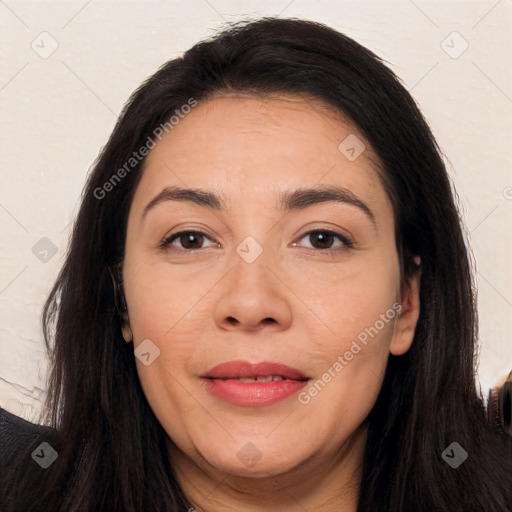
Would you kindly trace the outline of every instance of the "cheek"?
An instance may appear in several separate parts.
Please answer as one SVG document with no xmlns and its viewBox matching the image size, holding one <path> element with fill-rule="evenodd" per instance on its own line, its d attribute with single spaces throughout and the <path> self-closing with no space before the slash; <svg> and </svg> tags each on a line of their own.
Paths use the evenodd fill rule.
<svg viewBox="0 0 512 512">
<path fill-rule="evenodd" d="M 197 393 L 196 389 L 191 391 L 188 381 L 201 358 L 199 348 L 212 307 L 208 293 L 219 279 L 206 272 L 191 271 L 183 266 L 179 269 L 170 269 L 169 265 L 159 263 L 142 268 L 130 274 L 132 278 L 127 282 L 125 291 L 128 305 L 130 326 L 132 331 L 135 349 L 145 338 L 150 340 L 160 349 L 160 355 L 148 368 L 136 361 L 140 380 L 147 398 L 152 406 L 158 404 L 167 410 L 173 409 L 177 416 L 184 410 L 193 408 L 195 402 L 191 395 L 183 392 L 183 385 L 193 394 Z"/>
<path fill-rule="evenodd" d="M 294 291 L 302 297 L 317 319 L 316 323 L 317 331 L 310 331 L 310 340 L 315 341 L 320 351 L 326 354 L 341 350 L 350 345 L 351 341 L 358 339 L 364 342 L 366 329 L 370 329 L 376 341 L 375 345 L 384 343 L 390 339 L 393 322 L 398 306 L 398 273 L 394 267 L 380 262 L 355 267 L 349 272 L 332 272 L 321 280 L 318 274 L 314 280 L 310 276 L 302 277 Z M 308 321 L 306 325 L 313 329 L 315 322 Z M 378 332 L 378 337 L 375 333 L 375 326 Z"/>
<path fill-rule="evenodd" d="M 174 332 L 179 332 L 183 325 L 192 326 L 197 323 L 200 328 L 196 313 L 201 310 L 201 303 L 215 282 L 210 273 L 201 270 L 182 267 L 178 269 L 173 269 L 168 265 L 159 263 L 140 267 L 134 272 L 129 273 L 132 277 L 125 285 L 125 290 L 129 313 L 129 318 L 135 341 L 147 338 L 162 339 L 172 337 Z"/>
<path fill-rule="evenodd" d="M 322 371 L 298 399 L 303 404 L 311 404 L 320 417 L 333 415 L 348 418 L 355 422 L 362 421 L 373 405 L 380 389 L 388 360 L 388 350 L 400 306 L 398 299 L 398 269 L 388 261 L 381 259 L 345 274 L 332 274 L 329 279 L 329 285 L 321 290 L 319 286 L 309 287 L 311 300 L 317 317 L 321 318 L 323 326 L 317 321 L 308 323 L 308 332 L 310 359 Z"/>
<path fill-rule="evenodd" d="M 397 312 L 390 306 L 383 309 L 377 308 L 372 311 L 366 309 L 364 315 L 360 315 L 356 321 L 346 315 L 346 329 L 343 330 L 341 321 L 339 335 L 320 341 L 318 337 L 314 353 L 310 359 L 317 359 L 320 371 L 296 397 L 303 408 L 303 417 L 315 418 L 317 438 L 327 445 L 332 439 L 342 442 L 363 422 L 372 409 L 381 388 L 388 360 L 388 348 Z"/>
</svg>

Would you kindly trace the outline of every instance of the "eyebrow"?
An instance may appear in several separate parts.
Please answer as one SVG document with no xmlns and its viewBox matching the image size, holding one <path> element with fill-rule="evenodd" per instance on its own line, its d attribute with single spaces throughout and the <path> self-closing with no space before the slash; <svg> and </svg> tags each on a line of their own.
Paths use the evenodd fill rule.
<svg viewBox="0 0 512 512">
<path fill-rule="evenodd" d="M 283 192 L 278 198 L 278 204 L 281 211 L 301 210 L 319 204 L 327 202 L 335 202 L 347 204 L 357 207 L 367 216 L 372 223 L 376 225 L 375 216 L 370 208 L 360 199 L 348 189 L 335 186 L 323 186 L 316 188 L 300 188 Z M 212 192 L 200 189 L 181 188 L 177 186 L 165 188 L 148 203 L 144 209 L 142 217 L 159 204 L 166 201 L 189 202 L 214 211 L 227 211 L 226 203 L 222 197 Z"/>
</svg>

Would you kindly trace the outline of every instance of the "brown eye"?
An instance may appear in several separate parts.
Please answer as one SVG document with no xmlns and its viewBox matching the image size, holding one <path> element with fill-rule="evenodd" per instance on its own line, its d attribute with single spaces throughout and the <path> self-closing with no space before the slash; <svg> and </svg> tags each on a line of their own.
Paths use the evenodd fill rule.
<svg viewBox="0 0 512 512">
<path fill-rule="evenodd" d="M 345 235 L 327 230 L 316 230 L 305 234 L 301 239 L 307 239 L 311 245 L 310 248 L 328 252 L 337 252 L 344 249 L 353 247 L 352 243 Z M 338 244 L 335 248 L 333 246 L 338 240 Z"/>
<path fill-rule="evenodd" d="M 314 232 L 310 234 L 310 238 L 312 245 L 316 248 L 322 249 L 326 249 L 330 248 L 334 240 L 333 234 L 328 232 Z"/>
<path fill-rule="evenodd" d="M 201 234 L 192 233 L 182 234 L 178 237 L 183 248 L 188 249 L 197 249 L 201 246 L 203 241 L 203 237 Z"/>
<path fill-rule="evenodd" d="M 166 238 L 162 243 L 162 247 L 167 247 L 172 246 L 178 250 L 191 251 L 200 249 L 204 248 L 203 245 L 205 240 L 209 240 L 209 237 L 204 234 L 204 233 L 196 231 L 181 231 L 183 232 L 176 233 Z"/>
</svg>

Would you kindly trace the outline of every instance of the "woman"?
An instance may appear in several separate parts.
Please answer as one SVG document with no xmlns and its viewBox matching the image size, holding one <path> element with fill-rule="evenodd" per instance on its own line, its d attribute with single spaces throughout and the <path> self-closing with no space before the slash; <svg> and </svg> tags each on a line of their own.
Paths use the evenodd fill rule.
<svg viewBox="0 0 512 512">
<path fill-rule="evenodd" d="M 132 95 L 87 182 L 65 265 L 44 309 L 44 329 L 53 357 L 47 420 L 55 430 L 11 445 L 5 455 L 8 471 L 4 510 L 248 511 L 509 511 L 512 441 L 487 429 L 482 398 L 475 391 L 476 316 L 470 267 L 450 183 L 435 140 L 410 95 L 378 57 L 349 38 L 319 23 L 273 18 L 239 24 L 168 62 Z"/>
</svg>

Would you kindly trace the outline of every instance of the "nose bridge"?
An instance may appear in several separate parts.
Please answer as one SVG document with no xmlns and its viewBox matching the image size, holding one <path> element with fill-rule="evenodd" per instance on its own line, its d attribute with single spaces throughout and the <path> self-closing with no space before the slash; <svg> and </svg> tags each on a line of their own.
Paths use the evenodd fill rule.
<svg viewBox="0 0 512 512">
<path fill-rule="evenodd" d="M 256 294 L 263 295 L 271 293 L 275 296 L 277 294 L 275 278 L 271 269 L 276 266 L 276 262 L 275 258 L 271 253 L 271 249 L 259 242 L 252 236 L 248 236 L 237 245 L 233 257 L 233 263 L 234 267 L 230 273 L 233 287 L 236 294 L 243 295 Z"/>
<path fill-rule="evenodd" d="M 269 249 L 267 240 L 265 240 L 266 251 L 263 245 L 263 241 L 260 243 L 257 239 L 250 235 L 244 238 L 238 245 L 236 248 L 236 252 L 241 259 L 248 265 L 251 265 L 258 260 L 262 261 L 266 261 L 268 258 L 268 253 Z"/>
<path fill-rule="evenodd" d="M 240 242 L 236 248 L 232 268 L 227 277 L 227 282 L 222 294 L 217 302 L 214 314 L 217 324 L 226 328 L 236 326 L 250 330 L 258 329 L 265 324 L 272 323 L 287 326 L 291 319 L 291 311 L 286 292 L 286 288 L 275 275 L 275 256 L 253 237 L 249 235 Z"/>
</svg>

